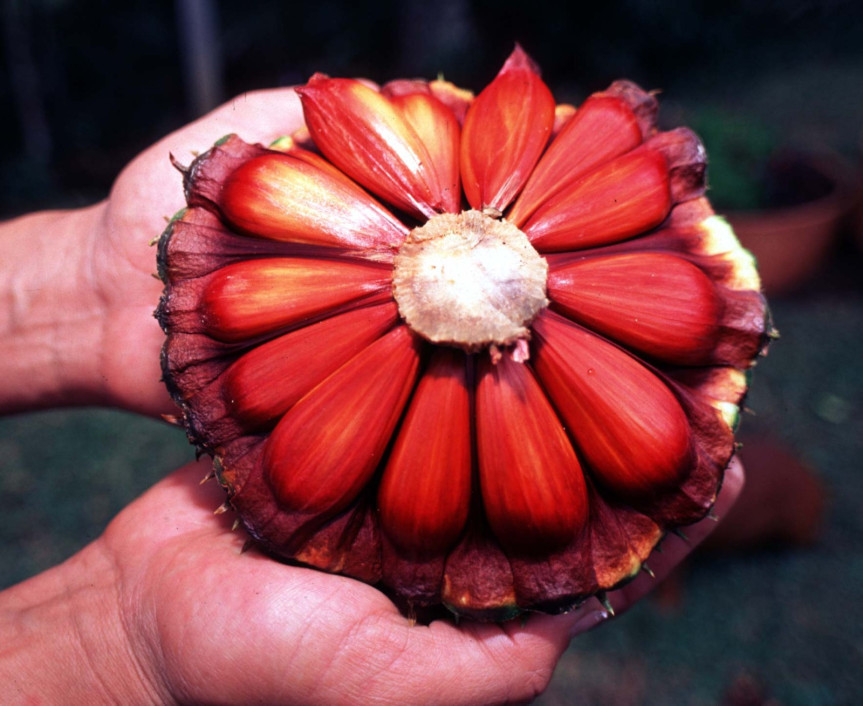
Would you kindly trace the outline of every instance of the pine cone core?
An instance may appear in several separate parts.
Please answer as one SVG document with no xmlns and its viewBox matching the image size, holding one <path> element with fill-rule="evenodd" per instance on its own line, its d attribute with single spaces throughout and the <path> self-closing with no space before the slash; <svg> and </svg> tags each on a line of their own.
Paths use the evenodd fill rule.
<svg viewBox="0 0 863 706">
<path fill-rule="evenodd" d="M 433 343 L 454 346 L 472 353 L 487 347 L 507 346 L 529 338 L 529 325 L 540 311 L 547 306 L 546 289 L 548 266 L 519 229 L 505 220 L 496 220 L 475 209 L 457 214 L 442 214 L 432 217 L 426 224 L 411 231 L 394 259 L 393 292 L 401 315 L 414 332 Z"/>
</svg>

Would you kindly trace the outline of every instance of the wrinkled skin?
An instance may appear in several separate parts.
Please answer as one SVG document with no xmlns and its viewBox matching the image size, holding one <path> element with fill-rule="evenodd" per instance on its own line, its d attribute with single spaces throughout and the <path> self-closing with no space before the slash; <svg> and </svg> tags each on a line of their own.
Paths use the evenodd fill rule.
<svg viewBox="0 0 863 706">
<path fill-rule="evenodd" d="M 218 486 L 198 487 L 204 464 L 192 464 L 165 479 L 127 508 L 111 524 L 102 537 L 62 565 L 0 594 L 0 675 L 13 702 L 35 700 L 98 703 L 489 703 L 526 701 L 543 691 L 571 637 L 608 617 L 595 602 L 563 616 L 537 615 L 499 625 L 437 621 L 428 626 L 411 625 L 379 591 L 363 583 L 313 570 L 286 566 L 252 551 L 241 553 L 244 537 L 230 531 L 228 517 L 214 518 L 210 508 L 222 498 Z M 708 520 L 689 529 L 691 545 L 671 536 L 662 555 L 655 558 L 656 581 L 645 575 L 608 597 L 620 612 L 640 598 L 716 524 Z M 742 478 L 739 465 L 733 464 L 716 511 L 723 513 L 739 490 Z M 29 679 L 33 673 L 41 675 L 37 684 Z"/>
<path fill-rule="evenodd" d="M 253 550 L 242 554 L 243 534 L 230 531 L 231 515 L 212 515 L 225 496 L 215 483 L 198 487 L 207 463 L 191 464 L 166 478 L 119 514 L 101 537 L 65 563 L 0 594 L 0 677 L 10 701 L 273 703 L 386 702 L 490 703 L 528 700 L 543 690 L 570 638 L 607 617 L 595 600 L 564 616 L 537 615 L 500 625 L 437 621 L 428 626 L 411 625 L 382 593 L 358 581 L 277 563 Z M 60 301 L 74 295 L 81 334 L 52 337 L 58 353 L 47 363 L 32 361 L 22 344 L 32 332 L 12 325 L 6 345 L 13 346 L 1 372 L 0 410 L 18 410 L 72 403 L 102 403 L 149 414 L 173 411 L 159 379 L 158 356 L 163 336 L 151 314 L 162 285 L 152 277 L 155 252 L 146 244 L 164 227 L 164 219 L 183 205 L 177 176 L 165 157 L 170 150 L 182 163 L 191 160 L 189 153 L 234 130 L 247 140 L 266 142 L 300 125 L 299 105 L 292 92 L 286 90 L 245 95 L 146 150 L 120 175 L 108 201 L 82 211 L 50 215 L 56 229 L 39 229 L 46 239 L 62 233 L 69 277 L 46 284 L 44 310 L 64 313 Z M 687 529 L 690 545 L 672 536 L 649 562 L 659 579 L 716 525 L 711 519 Z M 657 581 L 645 575 L 609 597 L 619 612 L 638 600 Z M 7 223 L 18 273 L 28 273 L 34 254 L 15 239 L 32 221 Z M 740 491 L 743 470 L 733 463 L 715 511 L 721 517 Z M 14 387 L 23 364 L 29 374 L 27 395 Z M 98 356 L 93 365 L 80 364 L 95 344 Z"/>
<path fill-rule="evenodd" d="M 121 407 L 152 416 L 176 411 L 160 379 L 159 354 L 165 337 L 152 313 L 164 287 L 156 277 L 155 248 L 149 244 L 165 229 L 167 219 L 185 206 L 180 176 L 167 157 L 172 153 L 181 165 L 192 162 L 195 150 L 204 149 L 226 134 L 236 132 L 252 142 L 267 143 L 302 126 L 301 106 L 292 89 L 244 94 L 199 120 L 175 132 L 141 153 L 120 173 L 107 200 L 84 209 L 33 214 L 4 224 L 3 238 L 6 281 L 0 281 L 4 303 L 8 301 L 11 310 L 0 311 L 0 353 L 16 360 L 6 363 L 9 374 L 0 384 L 0 413 L 62 405 L 98 404 Z M 50 348 L 50 360 L 33 359 L 33 348 Z"/>
<path fill-rule="evenodd" d="M 103 227 L 104 237 L 93 239 L 93 263 L 98 268 L 96 278 L 112 323 L 105 331 L 104 348 L 120 345 L 135 356 L 129 366 L 126 361 L 110 375 L 128 398 L 129 404 L 147 413 L 175 411 L 162 385 L 148 385 L 160 378 L 159 353 L 164 337 L 152 315 L 163 285 L 150 276 L 154 269 L 155 250 L 147 244 L 165 228 L 165 220 L 185 205 L 178 174 L 166 157 L 171 153 L 181 165 L 191 163 L 195 150 L 204 149 L 226 134 L 237 133 L 249 141 L 267 144 L 281 136 L 293 132 L 303 124 L 300 104 L 294 93 L 286 89 L 246 94 L 235 99 L 198 121 L 172 134 L 145 151 L 129 164 L 116 181 L 104 213 Z M 139 374 L 145 369 L 147 373 L 143 380 Z"/>
<path fill-rule="evenodd" d="M 212 482 L 205 492 L 198 486 L 201 466 L 184 468 L 155 487 L 115 519 L 102 541 L 118 562 L 122 601 L 128 603 L 129 634 L 140 636 L 139 650 L 162 661 L 161 675 L 176 697 L 195 700 L 221 699 L 226 703 L 279 702 L 287 698 L 310 702 L 351 701 L 475 703 L 524 700 L 543 690 L 571 636 L 604 618 L 594 601 L 568 615 L 554 617 L 538 615 L 500 625 L 435 621 L 429 626 L 411 625 L 382 593 L 360 582 L 312 570 L 279 564 L 253 550 L 241 555 L 244 536 L 229 531 L 229 515 L 214 521 L 211 508 L 221 500 L 221 490 Z M 689 546 L 675 537 L 669 537 L 664 552 L 649 561 L 659 577 L 678 562 Z M 657 582 L 646 575 L 609 597 L 621 612 Z M 742 481 L 738 465 L 730 468 L 718 512 L 722 512 Z M 687 529 L 691 543 L 697 543 L 716 523 L 709 520 Z M 146 522 L 158 512 L 172 518 L 170 523 Z"/>
</svg>

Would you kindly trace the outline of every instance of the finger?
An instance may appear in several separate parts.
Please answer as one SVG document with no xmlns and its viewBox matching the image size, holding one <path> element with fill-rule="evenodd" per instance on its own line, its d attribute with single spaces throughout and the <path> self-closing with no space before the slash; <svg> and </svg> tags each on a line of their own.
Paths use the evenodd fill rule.
<svg viewBox="0 0 863 706">
<path fill-rule="evenodd" d="M 713 532 L 736 501 L 744 485 L 744 470 L 738 458 L 734 457 L 726 470 L 723 485 L 709 516 L 696 523 L 681 530 L 683 537 L 671 533 L 663 540 L 659 551 L 655 551 L 648 559 L 649 566 L 653 576 L 645 572 L 640 573 L 637 578 L 625 586 L 607 594 L 607 600 L 613 610 L 613 615 L 619 615 L 640 600 L 651 591 L 703 541 Z M 612 615 L 604 604 L 595 598 L 591 598 L 579 609 L 585 615 L 583 625 L 575 632 L 581 632 L 595 626 Z"/>
<path fill-rule="evenodd" d="M 331 656 L 329 666 L 308 696 L 311 702 L 382 703 L 433 703 L 460 704 L 529 702 L 544 691 L 550 681 L 556 664 L 568 644 L 572 620 L 570 616 L 534 616 L 523 624 L 517 620 L 502 624 L 465 623 L 456 625 L 449 621 L 437 621 L 428 626 L 410 625 L 392 607 L 356 620 Z"/>
<path fill-rule="evenodd" d="M 160 651 L 174 652 L 173 645 L 200 645 L 192 665 L 178 654 L 166 668 L 185 697 L 203 699 L 215 696 L 207 690 L 218 684 L 219 694 L 231 703 L 255 702 L 365 703 L 371 700 L 399 703 L 488 703 L 531 700 L 547 686 L 556 663 L 567 645 L 575 616 L 536 616 L 502 625 L 437 621 L 428 626 L 412 625 L 381 592 L 355 580 L 281 564 L 257 552 L 239 553 L 235 536 L 211 512 L 224 495 L 215 483 L 199 486 L 206 469 L 201 463 L 188 465 L 160 482 L 133 504 L 109 528 L 109 536 L 147 546 L 157 557 L 176 553 L 172 547 L 182 547 L 182 562 L 159 563 L 158 577 L 173 572 L 159 590 L 166 593 L 157 604 L 177 609 L 183 604 L 181 587 L 194 583 L 195 620 L 162 620 Z M 130 571 L 147 574 L 147 563 L 139 560 Z M 239 672 L 230 666 L 244 664 Z"/>
<path fill-rule="evenodd" d="M 223 130 L 211 142 L 228 133 L 235 133 L 248 142 L 259 142 L 267 144 L 302 127 L 304 123 L 302 109 L 298 96 L 291 87 L 248 92 L 240 95 L 227 102 L 200 120 L 185 128 L 190 131 L 190 135 L 183 135 L 184 139 L 197 136 L 202 123 L 207 123 L 204 128 L 205 136 L 212 136 L 214 131 Z"/>
<path fill-rule="evenodd" d="M 280 88 L 244 93 L 232 99 L 196 121 L 167 136 L 147 151 L 158 151 L 163 155 L 171 151 L 180 160 L 191 152 L 204 150 L 225 135 L 235 133 L 246 141 L 267 144 L 302 127 L 304 123 L 301 105 L 296 92 L 290 88 Z"/>
<path fill-rule="evenodd" d="M 182 164 L 189 164 L 197 153 L 205 151 L 226 134 L 235 133 L 247 141 L 268 144 L 282 135 L 289 134 L 303 125 L 302 113 L 298 98 L 293 89 L 284 88 L 246 93 L 231 100 L 200 119 L 172 133 L 143 152 L 130 163 L 118 179 L 112 192 L 112 200 L 124 203 L 130 198 L 152 210 L 153 222 L 141 224 L 151 237 L 164 227 L 163 216 L 171 216 L 185 205 L 181 180 L 171 165 L 168 155 L 172 155 Z"/>
</svg>

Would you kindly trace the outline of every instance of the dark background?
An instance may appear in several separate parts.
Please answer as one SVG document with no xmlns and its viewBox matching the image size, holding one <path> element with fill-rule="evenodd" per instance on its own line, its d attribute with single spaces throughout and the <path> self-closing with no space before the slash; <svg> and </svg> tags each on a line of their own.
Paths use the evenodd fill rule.
<svg viewBox="0 0 863 706">
<path fill-rule="evenodd" d="M 540 0 L 524 3 L 483 0 L 407 1 L 222 2 L 2 0 L 0 69 L 0 219 L 40 208 L 83 206 L 104 197 L 119 169 L 141 149 L 224 100 L 247 90 L 303 82 L 315 71 L 383 80 L 404 76 L 444 77 L 476 91 L 489 82 L 517 40 L 537 60 L 558 100 L 576 102 L 621 76 L 662 91 L 664 123 L 698 126 L 713 157 L 713 195 L 721 211 L 762 187 L 760 171 L 725 169 L 745 162 L 734 140 L 834 153 L 855 174 L 863 126 L 863 3 L 850 0 L 803 1 L 701 0 L 691 3 L 609 0 L 584 7 Z M 782 338 L 758 368 L 743 432 L 775 439 L 796 462 L 810 468 L 826 494 L 827 510 L 813 545 L 786 542 L 756 550 L 700 554 L 664 592 L 617 621 L 573 642 L 542 704 L 858 704 L 863 694 L 863 538 L 861 462 L 863 455 L 863 289 L 860 285 L 862 233 L 851 215 L 812 276 L 771 300 Z M 0 419 L 0 488 L 4 509 L 0 538 L 0 587 L 12 584 L 62 559 L 96 536 L 122 505 L 192 454 L 179 431 L 116 411 L 72 409 Z"/>
<path fill-rule="evenodd" d="M 3 47 L 0 68 L 0 216 L 47 205 L 86 204 L 103 196 L 119 168 L 146 145 L 221 101 L 251 89 L 302 83 L 315 71 L 386 81 L 393 77 L 442 75 L 458 84 L 478 90 L 489 81 L 518 40 L 539 63 L 557 98 L 573 102 L 623 76 L 664 92 L 665 100 L 688 107 L 707 106 L 733 113 L 748 110 L 797 139 L 807 139 L 814 119 L 830 119 L 818 137 L 849 153 L 855 149 L 863 94 L 858 70 L 863 56 L 863 7 L 853 0 L 802 1 L 710 0 L 683 3 L 642 0 L 608 0 L 578 9 L 577 3 L 474 0 L 352 2 L 348 0 L 317 0 L 307 3 L 248 1 L 239 3 L 192 0 L 131 0 L 121 4 L 96 0 L 4 0 Z"/>
</svg>

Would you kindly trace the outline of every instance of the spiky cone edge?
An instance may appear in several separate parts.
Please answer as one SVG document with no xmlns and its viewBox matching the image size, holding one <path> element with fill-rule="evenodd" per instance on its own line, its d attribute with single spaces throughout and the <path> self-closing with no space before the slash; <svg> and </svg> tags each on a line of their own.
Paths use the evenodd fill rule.
<svg viewBox="0 0 863 706">
<path fill-rule="evenodd" d="M 473 492 L 467 525 L 449 551 L 421 557 L 407 552 L 381 530 L 374 488 L 367 487 L 345 508 L 335 503 L 324 513 L 299 509 L 278 512 L 264 462 L 269 428 L 248 409 L 246 421 L 239 421 L 224 396 L 226 372 L 251 343 L 277 342 L 274 329 L 233 332 L 200 324 L 201 296 L 225 268 L 250 260 L 327 257 L 352 263 L 366 285 L 360 296 L 332 302 L 326 311 L 306 312 L 300 321 L 285 321 L 279 333 L 294 331 L 300 337 L 315 324 L 325 327 L 334 314 L 378 322 L 364 334 L 373 339 L 384 334 L 407 341 L 386 288 L 372 273 L 390 264 L 406 221 L 362 207 L 362 217 L 339 211 L 334 217 L 351 220 L 362 241 L 316 243 L 274 241 L 278 227 L 249 236 L 236 213 L 232 232 L 226 225 L 220 201 L 225 180 L 241 166 L 273 152 L 229 136 L 186 169 L 185 183 L 189 207 L 170 223 L 159 243 L 159 272 L 167 284 L 157 315 L 168 335 L 163 354 L 164 375 L 193 443 L 214 457 L 217 474 L 249 533 L 275 555 L 377 584 L 410 610 L 443 604 L 455 613 L 485 619 L 504 619 L 524 610 L 555 612 L 568 609 L 586 597 L 630 581 L 668 528 L 700 520 L 711 507 L 734 449 L 733 431 L 746 389 L 746 367 L 766 343 L 770 327 L 753 265 L 703 197 L 703 150 L 688 132 L 655 133 L 655 100 L 629 83 L 619 82 L 595 100 L 611 98 L 628 108 L 639 140 L 615 160 L 639 149 L 661 155 L 669 172 L 671 210 L 644 235 L 631 239 L 624 228 L 612 243 L 587 243 L 574 253 L 560 248 L 561 239 L 581 237 L 572 231 L 542 232 L 552 243 L 545 252 L 552 278 L 564 279 L 569 267 L 594 267 L 604 259 L 645 254 L 675 257 L 710 277 L 723 304 L 719 339 L 725 344 L 696 366 L 641 355 L 646 368 L 666 385 L 693 428 L 692 468 L 680 490 L 640 502 L 638 510 L 602 495 L 594 480 L 587 479 L 589 520 L 571 541 L 538 559 L 500 548 Z M 315 147 L 303 134 L 276 147 L 323 172 L 333 169 L 317 154 L 301 148 Z M 519 217 L 529 236 L 538 211 L 555 208 L 547 202 L 525 207 Z M 571 111 L 555 110 L 554 134 L 578 129 Z M 382 90 L 385 95 L 408 91 L 431 92 L 431 84 L 395 82 Z M 416 350 L 416 365 L 426 366 L 425 344 L 412 341 L 401 348 Z M 551 308 L 539 319 L 553 322 L 566 307 L 552 297 Z M 386 237 L 371 244 L 369 223 L 383 225 Z M 469 103 L 469 97 L 448 88 L 452 104 Z M 329 374 L 334 376 L 347 359 L 336 356 Z M 530 195 L 530 178 L 513 211 Z M 474 357 L 467 362 L 468 375 L 476 376 Z M 629 356 L 619 341 L 605 344 Z M 567 211 L 565 199 L 557 198 L 558 210 Z"/>
</svg>

